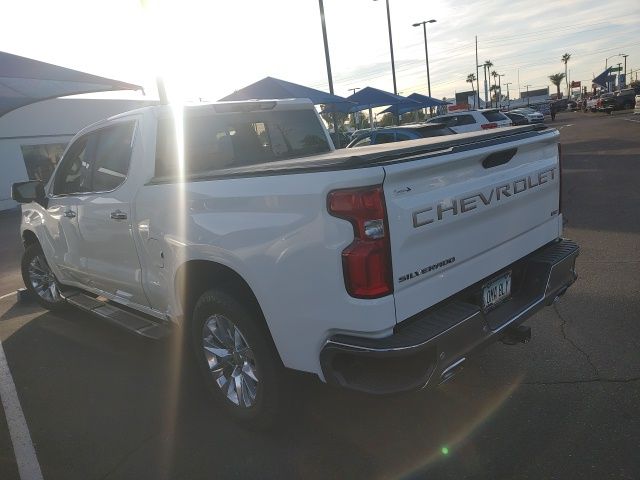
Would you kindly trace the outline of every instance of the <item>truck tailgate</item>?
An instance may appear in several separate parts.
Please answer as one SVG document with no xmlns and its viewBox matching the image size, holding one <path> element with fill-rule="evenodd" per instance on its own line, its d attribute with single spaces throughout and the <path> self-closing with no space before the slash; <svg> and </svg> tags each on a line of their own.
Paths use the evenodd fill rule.
<svg viewBox="0 0 640 480">
<path fill-rule="evenodd" d="M 559 134 L 554 130 L 547 130 L 526 138 L 504 138 L 499 141 L 483 141 L 480 137 L 478 143 L 417 156 L 384 166 L 385 172 L 384 189 L 390 234 L 397 322 L 401 322 L 492 274 L 558 237 L 561 233 L 562 219 L 558 211 L 560 178 L 557 143 Z"/>
</svg>

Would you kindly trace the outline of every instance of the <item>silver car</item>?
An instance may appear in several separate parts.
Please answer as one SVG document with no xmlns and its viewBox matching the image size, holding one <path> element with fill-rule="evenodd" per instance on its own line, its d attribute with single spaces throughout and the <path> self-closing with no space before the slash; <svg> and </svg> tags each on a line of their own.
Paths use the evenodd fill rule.
<svg viewBox="0 0 640 480">
<path fill-rule="evenodd" d="M 528 120 L 530 124 L 543 123 L 544 121 L 544 115 L 541 113 L 533 109 L 525 107 L 512 110 L 513 113 L 518 113 L 524 115 Z"/>
</svg>

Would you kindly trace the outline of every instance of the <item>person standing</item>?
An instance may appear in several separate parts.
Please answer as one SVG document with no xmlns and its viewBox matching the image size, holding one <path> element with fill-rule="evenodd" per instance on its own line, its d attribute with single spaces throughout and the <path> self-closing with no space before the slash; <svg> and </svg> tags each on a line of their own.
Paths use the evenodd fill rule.
<svg viewBox="0 0 640 480">
<path fill-rule="evenodd" d="M 550 106 L 550 110 L 551 120 L 555 122 L 556 110 L 557 112 L 555 102 L 552 102 Z"/>
</svg>

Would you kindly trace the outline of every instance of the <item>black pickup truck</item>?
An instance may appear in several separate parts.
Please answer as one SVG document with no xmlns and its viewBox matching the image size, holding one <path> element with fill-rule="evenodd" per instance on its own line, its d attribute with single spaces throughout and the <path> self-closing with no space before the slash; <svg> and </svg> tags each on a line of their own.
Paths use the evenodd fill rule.
<svg viewBox="0 0 640 480">
<path fill-rule="evenodd" d="M 632 87 L 628 89 L 624 89 L 617 93 L 612 97 L 603 99 L 601 110 L 609 113 L 615 110 L 633 109 L 635 105 L 635 98 L 636 92 Z"/>
</svg>

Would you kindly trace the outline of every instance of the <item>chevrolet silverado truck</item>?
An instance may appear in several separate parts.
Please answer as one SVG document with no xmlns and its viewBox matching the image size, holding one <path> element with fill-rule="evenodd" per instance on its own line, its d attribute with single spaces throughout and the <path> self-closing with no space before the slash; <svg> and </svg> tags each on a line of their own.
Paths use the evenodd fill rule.
<svg viewBox="0 0 640 480">
<path fill-rule="evenodd" d="M 435 386 L 453 377 L 475 352 L 491 341 L 526 341 L 531 331 L 520 323 L 559 298 L 576 279 L 577 244 L 562 238 L 561 171 L 558 131 L 540 125 L 512 127 L 337 151 L 312 104 L 301 99 L 220 103 L 192 106 L 153 106 L 118 115 L 85 128 L 72 139 L 48 184 L 32 181 L 12 185 L 13 198 L 22 203 L 23 275 L 26 288 L 42 306 L 55 311 L 72 305 L 148 338 L 183 335 L 216 404 L 238 420 L 254 425 L 273 423 L 282 401 L 286 368 L 311 373 L 328 383 L 379 395 Z"/>
</svg>

